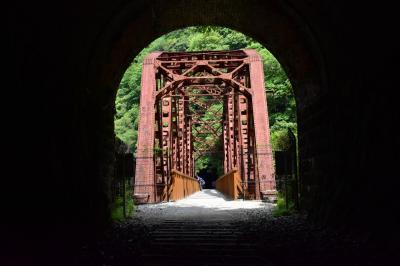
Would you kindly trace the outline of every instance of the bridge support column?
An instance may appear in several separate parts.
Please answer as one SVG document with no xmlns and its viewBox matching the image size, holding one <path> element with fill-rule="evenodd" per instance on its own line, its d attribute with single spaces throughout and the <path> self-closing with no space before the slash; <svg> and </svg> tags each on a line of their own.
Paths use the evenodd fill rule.
<svg viewBox="0 0 400 266">
<path fill-rule="evenodd" d="M 252 106 L 253 112 L 256 147 L 256 184 L 259 183 L 256 187 L 256 196 L 258 200 L 262 194 L 271 195 L 277 195 L 274 172 L 272 161 L 272 148 L 270 142 L 269 120 L 266 99 L 266 94 L 264 84 L 264 80 L 263 63 L 260 56 L 256 52 L 255 50 L 244 50 L 249 55 L 250 75 L 250 79 L 252 91 Z"/>
<path fill-rule="evenodd" d="M 155 98 L 156 86 L 154 62 L 160 53 L 152 53 L 144 59 L 142 74 L 141 88 L 139 126 L 136 155 L 136 162 L 135 185 L 134 196 L 144 202 L 149 203 L 156 201 L 155 172 L 154 158 L 155 118 Z"/>
</svg>

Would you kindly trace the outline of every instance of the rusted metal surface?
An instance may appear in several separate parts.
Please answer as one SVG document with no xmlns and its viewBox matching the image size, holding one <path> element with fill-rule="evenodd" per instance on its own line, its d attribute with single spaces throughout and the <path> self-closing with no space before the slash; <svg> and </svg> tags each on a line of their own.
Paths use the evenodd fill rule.
<svg viewBox="0 0 400 266">
<path fill-rule="evenodd" d="M 275 190 L 274 174 L 272 162 L 272 148 L 270 142 L 269 122 L 267 105 L 266 100 L 266 94 L 264 84 L 264 77 L 263 64 L 260 56 L 256 52 L 255 50 L 248 50 L 245 52 L 249 55 L 250 67 L 250 81 L 253 93 L 252 102 L 254 121 L 254 127 L 256 143 L 256 161 L 257 165 L 256 167 L 258 179 L 260 186 L 256 186 L 256 198 L 259 199 L 260 195 L 259 191 L 271 191 Z"/>
<path fill-rule="evenodd" d="M 147 195 L 148 202 L 154 202 L 156 199 L 155 189 L 154 160 L 154 118 L 155 114 L 154 103 L 154 97 L 156 86 L 154 63 L 156 58 L 161 54 L 159 53 L 152 53 L 144 59 L 141 85 L 140 112 L 138 138 L 137 142 L 139 143 L 136 152 L 135 195 L 140 195 L 147 198 L 143 195 Z"/>
<path fill-rule="evenodd" d="M 216 189 L 223 193 L 223 194 L 231 199 L 237 199 L 241 196 L 243 195 L 242 181 L 241 178 L 239 171 L 236 169 L 232 169 L 232 170 L 217 179 L 216 184 Z"/>
<path fill-rule="evenodd" d="M 219 140 L 223 142 L 224 172 L 229 173 L 236 168 L 246 194 L 259 199 L 266 190 L 270 194 L 276 193 L 269 134 L 268 116 L 264 84 L 263 67 L 260 57 L 253 49 L 232 51 L 153 53 L 146 57 L 143 67 L 142 86 L 137 154 L 137 163 L 135 185 L 135 195 L 148 195 L 148 202 L 168 201 L 168 193 L 174 171 L 193 177 L 195 173 L 195 161 L 211 151 Z M 213 119 L 204 119 L 207 112 L 212 114 Z M 218 111 L 214 109 L 216 103 L 220 103 L 221 107 Z"/>
</svg>

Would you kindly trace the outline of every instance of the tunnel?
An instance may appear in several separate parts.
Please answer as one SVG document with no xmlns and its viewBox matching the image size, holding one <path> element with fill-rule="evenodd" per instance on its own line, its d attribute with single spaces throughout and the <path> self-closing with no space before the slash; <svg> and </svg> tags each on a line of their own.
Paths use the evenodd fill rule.
<svg viewBox="0 0 400 266">
<path fill-rule="evenodd" d="M 300 186 L 300 204 L 311 223 L 371 234 L 377 239 L 386 243 L 397 235 L 398 219 L 397 189 L 398 171 L 398 132 L 396 128 L 399 116 L 395 94 L 397 90 L 395 66 L 398 58 L 398 45 L 392 38 L 395 33 L 395 12 L 391 7 L 378 3 L 351 4 L 345 1 L 280 1 L 276 0 L 260 1 L 221 0 L 209 1 L 178 0 L 164 1 L 59 1 L 55 4 L 21 1 L 7 8 L 7 45 L 5 65 L 10 72 L 3 87 L 3 107 L 5 140 L 3 186 L 4 206 L 2 223 L 10 249 L 24 246 L 10 255 L 26 250 L 33 257 L 41 252 L 35 245 L 37 239 L 70 247 L 78 240 L 95 238 L 110 222 L 110 178 L 113 173 L 114 155 L 114 129 L 115 99 L 119 81 L 132 59 L 148 44 L 159 36 L 182 27 L 202 25 L 214 25 L 232 28 L 256 39 L 272 52 L 282 65 L 292 82 L 297 107 Z"/>
</svg>

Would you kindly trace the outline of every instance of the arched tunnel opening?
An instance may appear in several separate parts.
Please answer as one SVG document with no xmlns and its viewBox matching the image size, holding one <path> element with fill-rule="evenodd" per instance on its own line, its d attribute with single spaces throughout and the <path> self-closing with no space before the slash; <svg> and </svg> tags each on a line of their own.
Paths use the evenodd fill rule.
<svg viewBox="0 0 400 266">
<path fill-rule="evenodd" d="M 164 35 L 153 41 L 136 56 L 124 74 L 120 83 L 116 98 L 115 133 L 117 137 L 128 145 L 131 153 L 135 154 L 134 161 L 140 160 L 137 156 L 140 114 L 140 99 L 141 87 L 143 88 L 142 66 L 149 54 L 154 51 L 159 52 L 177 52 L 175 60 L 178 60 L 178 52 L 208 53 L 215 51 L 215 55 L 225 50 L 235 51 L 246 48 L 255 49 L 263 62 L 263 69 L 266 92 L 268 96 L 266 117 L 268 117 L 271 137 L 268 136 L 268 143 L 271 147 L 271 152 L 287 150 L 289 145 L 288 132 L 289 128 L 297 136 L 296 107 L 290 81 L 276 58 L 260 43 L 241 33 L 224 27 L 203 26 L 201 27 L 190 27 L 177 30 Z M 171 167 L 184 171 L 194 177 L 204 179 L 204 188 L 216 188 L 216 180 L 229 170 L 224 170 L 227 153 L 225 147 L 224 138 L 224 114 L 229 108 L 224 106 L 224 101 L 219 94 L 223 91 L 224 83 L 212 85 L 208 88 L 194 84 L 190 87 L 185 87 L 188 91 L 187 96 L 182 99 L 187 105 L 184 118 L 190 120 L 189 129 L 186 134 L 190 135 L 190 143 L 182 145 L 188 150 L 187 154 L 183 154 L 183 166 L 193 164 L 192 169 L 181 168 L 180 163 Z M 168 118 L 169 112 L 167 107 L 163 107 L 163 117 L 158 123 L 158 117 L 154 123 L 160 124 L 163 131 L 172 130 L 164 137 L 158 136 L 156 126 L 155 135 L 155 149 L 172 151 L 164 160 L 165 168 L 169 167 L 167 162 L 174 159 L 175 149 L 179 148 L 172 136 L 178 134 L 181 117 Z M 247 129 L 251 133 L 254 129 L 251 122 L 248 127 L 246 121 L 253 118 L 248 116 L 248 111 L 244 109 L 241 112 L 243 122 L 236 123 L 234 127 L 241 128 L 245 136 L 235 135 L 238 155 L 243 159 L 234 159 L 240 161 L 243 166 L 232 166 L 238 168 L 244 182 L 248 168 L 254 167 L 244 154 L 248 154 L 247 141 Z M 219 75 L 217 71 L 233 71 L 228 68 L 222 68 L 224 60 L 213 63 L 212 70 Z M 195 68 L 191 66 L 193 76 L 203 76 L 210 71 L 203 67 Z M 180 99 L 179 93 L 183 93 L 184 89 L 179 89 L 164 99 L 172 99 L 172 104 Z M 113 186 L 114 190 L 119 190 L 121 186 L 120 178 L 114 177 Z M 237 69 L 230 67 L 237 73 L 242 62 L 236 61 Z M 169 77 L 162 77 L 158 82 L 163 82 Z M 178 70 L 175 66 L 172 70 L 179 74 Z M 155 154 L 156 159 L 160 163 L 159 155 Z M 162 72 L 165 68 L 160 68 L 156 73 Z M 178 158 L 182 151 L 176 150 Z M 202 90 L 196 92 L 195 87 Z M 133 180 L 128 185 L 133 186 Z M 264 160 L 262 164 L 269 164 Z M 231 134 L 237 134 L 236 130 Z M 112 201 L 115 202 L 115 196 Z"/>
<path fill-rule="evenodd" d="M 397 58 L 397 43 L 391 39 L 394 11 L 389 6 L 364 4 L 360 13 L 359 6 L 340 1 L 336 2 L 302 1 L 217 1 L 144 1 L 111 3 L 106 1 L 71 3 L 62 0 L 58 10 L 44 4 L 17 3 L 7 10 L 7 25 L 10 29 L 11 51 L 6 58 L 11 70 L 5 98 L 18 99 L 19 110 L 9 102 L 4 113 L 16 112 L 5 120 L 11 129 L 6 139 L 11 140 L 6 146 L 6 170 L 14 178 L 7 178 L 5 187 L 18 189 L 7 189 L 3 224 L 5 240 L 8 244 L 4 254 L 6 262 L 29 265 L 37 261 L 51 261 L 50 265 L 73 265 L 73 259 L 67 259 L 78 243 L 96 239 L 110 223 L 110 181 L 113 175 L 114 153 L 114 115 L 116 90 L 123 74 L 134 56 L 150 42 L 163 34 L 184 27 L 196 25 L 221 25 L 241 32 L 257 40 L 273 53 L 285 69 L 292 84 L 297 103 L 297 111 L 301 207 L 308 215 L 309 221 L 325 228 L 330 226 L 358 233 L 378 243 L 383 251 L 392 250 L 398 233 L 396 186 L 397 180 L 398 140 L 395 127 L 399 115 L 392 92 L 396 89 L 394 62 Z M 381 20 L 370 21 L 370 14 L 386 15 Z M 62 254 L 63 261 L 54 263 L 57 254 Z M 379 56 L 365 56 L 372 51 L 379 51 Z M 388 262 L 395 254 L 390 253 L 382 260 Z M 13 119 L 21 114 L 24 119 Z"/>
</svg>

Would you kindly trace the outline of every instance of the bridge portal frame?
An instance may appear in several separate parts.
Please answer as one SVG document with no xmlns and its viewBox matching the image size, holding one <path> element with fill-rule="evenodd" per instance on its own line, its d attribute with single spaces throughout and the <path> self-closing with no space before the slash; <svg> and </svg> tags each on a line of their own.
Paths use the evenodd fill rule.
<svg viewBox="0 0 400 266">
<path fill-rule="evenodd" d="M 136 155 L 136 169 L 134 189 L 135 196 L 145 198 L 148 203 L 158 202 L 168 200 L 171 171 L 176 170 L 193 178 L 195 171 L 195 161 L 204 151 L 195 149 L 193 143 L 196 139 L 192 126 L 200 122 L 189 111 L 189 102 L 196 102 L 196 97 L 205 95 L 209 98 L 216 96 L 223 100 L 224 105 L 221 137 L 224 147 L 224 172 L 228 173 L 233 169 L 239 169 L 244 190 L 255 199 L 259 199 L 264 195 L 276 194 L 275 177 L 270 139 L 269 124 L 262 58 L 254 49 L 231 51 L 181 52 L 153 52 L 144 59 L 142 71 L 139 126 Z M 207 107 L 204 102 L 198 101 L 198 105 Z M 206 129 L 213 131 L 209 124 Z"/>
</svg>

